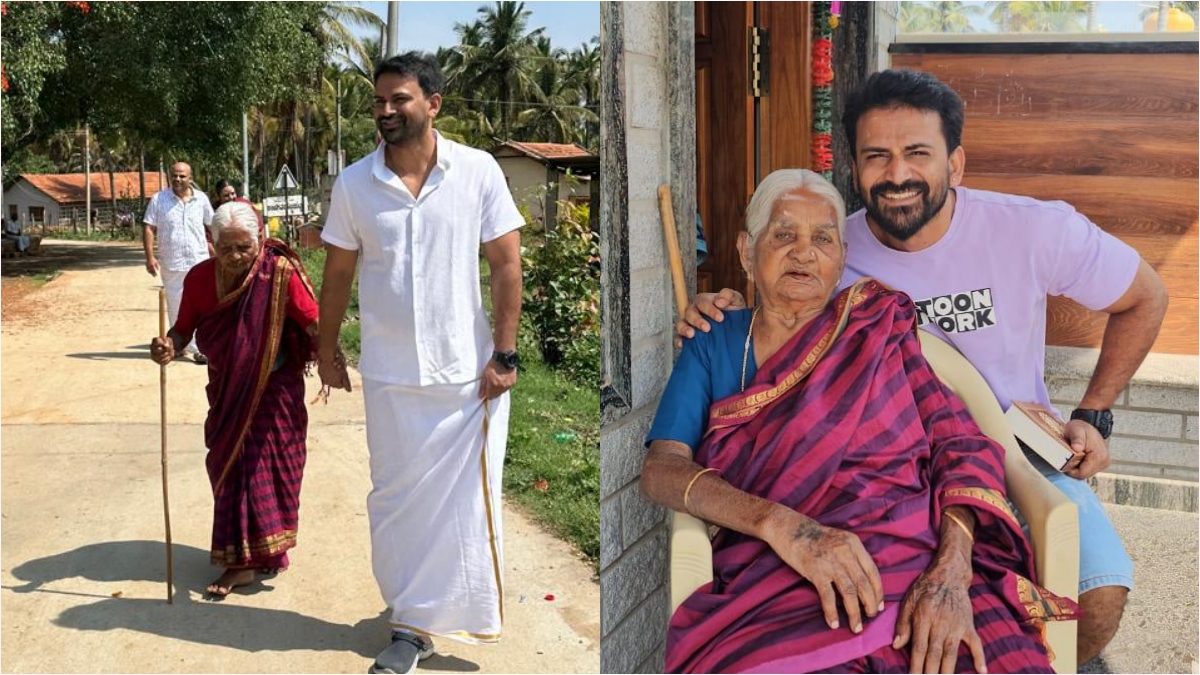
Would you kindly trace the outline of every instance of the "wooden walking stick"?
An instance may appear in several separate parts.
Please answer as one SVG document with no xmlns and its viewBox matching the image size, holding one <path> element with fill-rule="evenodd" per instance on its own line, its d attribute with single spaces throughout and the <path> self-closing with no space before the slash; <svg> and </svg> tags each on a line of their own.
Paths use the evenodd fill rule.
<svg viewBox="0 0 1200 675">
<path fill-rule="evenodd" d="M 167 443 L 166 390 L 166 365 L 160 365 L 160 396 L 161 418 L 161 458 L 163 497 L 166 540 L 167 586 L 167 604 L 173 604 L 173 567 L 172 544 L 169 509 Z M 164 342 L 167 338 L 166 315 L 166 295 L 165 288 L 159 287 L 159 329 L 160 337 Z"/>
<path fill-rule="evenodd" d="M 661 185 L 658 190 L 660 211 L 670 270 L 673 282 L 674 296 L 679 317 L 682 318 L 687 307 L 687 290 L 673 211 L 670 188 L 666 185 Z"/>
</svg>

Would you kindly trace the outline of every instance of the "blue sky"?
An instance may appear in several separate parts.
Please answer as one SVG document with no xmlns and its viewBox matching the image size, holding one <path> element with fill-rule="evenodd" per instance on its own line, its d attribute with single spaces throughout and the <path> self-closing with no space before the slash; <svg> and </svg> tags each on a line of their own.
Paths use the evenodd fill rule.
<svg viewBox="0 0 1200 675">
<path fill-rule="evenodd" d="M 478 7 L 494 4 L 482 0 L 430 2 L 400 1 L 399 6 L 400 30 L 400 51 L 414 50 L 433 51 L 438 47 L 447 47 L 459 44 L 453 28 L 456 23 L 470 23 L 476 19 Z M 532 12 L 527 26 L 532 30 L 544 26 L 555 47 L 574 49 L 599 34 L 599 2 L 592 1 L 546 2 L 525 2 L 526 9 Z M 388 2 L 361 2 L 360 5 L 377 14 L 386 22 Z M 355 29 L 360 35 L 370 31 Z"/>
</svg>

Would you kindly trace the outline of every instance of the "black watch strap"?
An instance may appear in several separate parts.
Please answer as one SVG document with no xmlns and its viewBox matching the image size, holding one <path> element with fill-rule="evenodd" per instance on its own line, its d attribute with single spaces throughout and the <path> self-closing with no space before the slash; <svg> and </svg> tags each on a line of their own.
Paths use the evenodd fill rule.
<svg viewBox="0 0 1200 675">
<path fill-rule="evenodd" d="M 514 350 L 504 352 L 498 351 L 493 351 L 493 359 L 499 365 L 506 370 L 511 371 L 518 368 L 520 364 L 520 358 L 518 352 Z"/>
<path fill-rule="evenodd" d="M 1084 421 L 1096 428 L 1104 439 L 1108 439 L 1111 435 L 1113 430 L 1113 416 L 1111 410 L 1076 409 L 1070 414 L 1070 419 Z"/>
</svg>

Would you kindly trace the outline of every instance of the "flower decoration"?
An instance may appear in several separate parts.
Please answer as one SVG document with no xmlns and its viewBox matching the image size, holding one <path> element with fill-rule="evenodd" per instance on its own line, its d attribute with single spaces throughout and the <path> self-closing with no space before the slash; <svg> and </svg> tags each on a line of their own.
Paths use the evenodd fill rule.
<svg viewBox="0 0 1200 675">
<path fill-rule="evenodd" d="M 832 136 L 833 113 L 832 86 L 834 75 L 832 66 L 833 30 L 837 27 L 840 2 L 818 2 L 812 4 L 814 37 L 812 48 L 812 63 L 811 72 L 813 107 L 812 138 L 811 154 L 813 169 L 832 181 L 833 167 Z"/>
</svg>

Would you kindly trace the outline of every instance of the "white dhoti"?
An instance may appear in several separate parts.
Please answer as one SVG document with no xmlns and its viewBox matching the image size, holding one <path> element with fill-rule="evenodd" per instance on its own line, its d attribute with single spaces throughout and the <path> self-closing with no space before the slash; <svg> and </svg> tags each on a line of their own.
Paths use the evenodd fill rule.
<svg viewBox="0 0 1200 675">
<path fill-rule="evenodd" d="M 160 269 L 159 271 L 165 291 L 166 297 L 169 328 L 174 325 L 178 317 L 184 286 L 184 281 L 188 271 Z M 184 349 L 188 352 L 194 353 L 198 351 L 194 337 Z"/>
<path fill-rule="evenodd" d="M 503 565 L 501 519 L 502 476 L 509 414 L 509 394 L 485 403 L 478 396 L 479 382 L 462 385 L 406 386 L 363 380 L 367 430 L 373 488 L 368 498 L 374 574 L 391 613 L 392 627 L 472 643 L 496 642 L 501 634 Z"/>
</svg>

